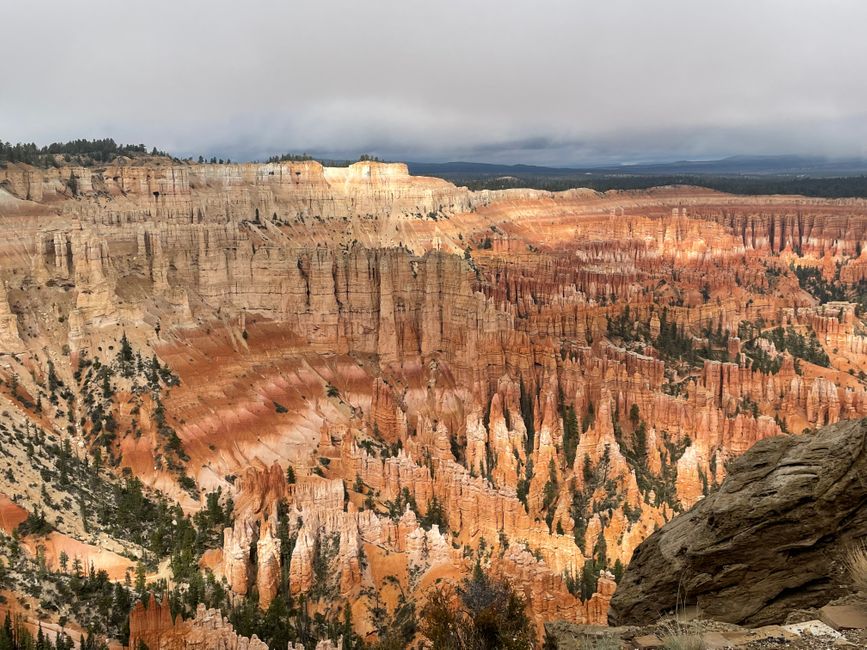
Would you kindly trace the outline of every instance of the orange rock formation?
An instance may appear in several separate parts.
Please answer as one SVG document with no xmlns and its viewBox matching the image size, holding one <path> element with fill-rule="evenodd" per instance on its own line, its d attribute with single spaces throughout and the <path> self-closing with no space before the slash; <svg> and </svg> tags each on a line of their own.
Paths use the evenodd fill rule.
<svg viewBox="0 0 867 650">
<path fill-rule="evenodd" d="M 614 580 L 600 569 L 618 570 L 644 538 L 678 510 L 699 501 L 725 475 L 725 462 L 765 437 L 866 415 L 867 337 L 854 302 L 819 302 L 802 288 L 791 267 L 813 268 L 854 291 L 866 268 L 867 202 L 786 197 L 737 197 L 695 188 L 667 188 L 638 192 L 471 192 L 437 179 L 409 177 L 403 165 L 366 162 L 335 170 L 313 162 L 258 165 L 198 165 L 166 162 L 41 170 L 16 164 L 0 170 L 0 343 L 21 390 L 38 397 L 49 360 L 70 386 L 77 359 L 113 356 L 123 332 L 142 355 L 155 355 L 181 379 L 160 404 L 189 459 L 182 470 L 204 490 L 220 489 L 235 500 L 235 522 L 224 531 L 222 555 L 211 563 L 236 597 L 255 592 L 263 609 L 280 593 L 309 594 L 319 588 L 318 559 L 326 548 L 333 603 L 359 602 L 353 620 L 359 633 L 370 633 L 365 593 L 391 575 L 406 592 L 419 597 L 436 577 L 459 578 L 477 560 L 510 576 L 528 598 L 533 619 L 604 623 Z M 178 474 L 161 457 L 157 405 L 146 395 L 133 410 L 131 385 L 114 400 L 119 432 L 112 444 L 122 467 L 196 511 L 201 505 L 178 487 Z M 171 622 L 162 606 L 135 609 L 136 634 L 152 648 L 167 647 L 219 615 L 199 610 L 195 622 Z M 824 366 L 775 347 L 768 333 L 778 326 L 813 340 L 829 358 Z M 9 400 L 24 417 L 66 433 L 68 421 Z M 582 602 L 572 581 L 592 559 L 596 595 Z M 256 647 L 215 622 L 212 631 L 231 647 Z M 86 421 L 68 434 L 85 448 L 95 444 Z M 298 480 L 285 482 L 290 465 Z"/>
</svg>

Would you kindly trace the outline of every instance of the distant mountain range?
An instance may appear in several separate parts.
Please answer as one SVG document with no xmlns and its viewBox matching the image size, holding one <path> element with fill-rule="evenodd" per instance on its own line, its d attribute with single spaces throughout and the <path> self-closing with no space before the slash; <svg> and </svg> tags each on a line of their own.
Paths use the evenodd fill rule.
<svg viewBox="0 0 867 650">
<path fill-rule="evenodd" d="M 527 177 L 573 177 L 581 175 L 619 175 L 630 176 L 680 174 L 699 175 L 740 175 L 753 176 L 760 175 L 826 177 L 835 176 L 855 176 L 867 173 L 867 158 L 832 159 L 819 157 L 788 155 L 771 156 L 735 156 L 714 160 L 664 162 L 583 167 L 551 167 L 519 164 L 513 165 L 467 162 L 423 163 L 408 162 L 410 172 L 415 175 L 450 177 L 497 177 L 504 176 Z"/>
</svg>

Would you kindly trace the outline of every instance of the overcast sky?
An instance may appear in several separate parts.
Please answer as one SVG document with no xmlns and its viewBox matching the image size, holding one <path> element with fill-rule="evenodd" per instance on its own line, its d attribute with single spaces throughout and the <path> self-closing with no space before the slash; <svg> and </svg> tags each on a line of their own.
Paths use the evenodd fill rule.
<svg viewBox="0 0 867 650">
<path fill-rule="evenodd" d="M 798 153 L 837 156 L 867 156 L 867 2 L 860 0 L 593 0 L 429 0 L 151 0 L 133 3 L 120 0 L 0 0 L 0 140 L 45 143 L 82 137 L 113 137 L 120 142 L 142 142 L 181 155 L 219 155 L 248 160 L 286 151 L 341 157 L 367 152 L 391 159 L 458 160 L 560 164 L 710 158 L 735 154 Z"/>
</svg>

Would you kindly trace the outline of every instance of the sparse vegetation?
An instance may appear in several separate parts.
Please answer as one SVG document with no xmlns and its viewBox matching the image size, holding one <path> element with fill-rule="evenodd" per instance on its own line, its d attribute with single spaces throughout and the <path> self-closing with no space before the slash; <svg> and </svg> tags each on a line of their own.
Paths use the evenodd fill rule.
<svg viewBox="0 0 867 650">
<path fill-rule="evenodd" d="M 681 623 L 676 619 L 665 621 L 659 636 L 665 650 L 704 650 L 705 646 L 701 636 L 696 630 L 692 629 Z"/>
<path fill-rule="evenodd" d="M 40 147 L 33 143 L 21 143 L 15 144 L 0 142 L 0 162 L 23 163 L 44 167 L 55 165 L 58 158 L 64 163 L 70 163 L 86 165 L 109 162 L 119 156 L 133 156 L 146 155 L 148 151 L 144 144 L 119 145 L 111 138 L 92 140 L 80 139 L 67 142 L 60 142 Z M 157 151 L 154 147 L 150 155 L 168 156 L 165 152 Z"/>
<path fill-rule="evenodd" d="M 446 584 L 431 588 L 426 597 L 426 603 L 420 612 L 419 627 L 422 634 L 431 642 L 434 649 L 451 650 L 525 650 L 533 645 L 535 633 L 526 612 L 526 602 L 512 587 L 508 581 L 489 576 L 477 562 L 471 576 L 462 581 L 456 589 Z"/>
<path fill-rule="evenodd" d="M 850 548 L 847 552 L 844 560 L 846 569 L 850 579 L 855 589 L 861 593 L 867 594 L 867 545 L 863 544 L 858 544 Z"/>
</svg>

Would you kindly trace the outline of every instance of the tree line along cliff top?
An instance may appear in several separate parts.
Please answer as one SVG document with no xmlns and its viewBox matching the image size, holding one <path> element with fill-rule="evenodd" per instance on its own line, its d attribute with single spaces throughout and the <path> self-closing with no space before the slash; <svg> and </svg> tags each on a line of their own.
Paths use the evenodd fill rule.
<svg viewBox="0 0 867 650">
<path fill-rule="evenodd" d="M 867 198 L 867 176 L 853 173 L 826 175 L 771 173 L 658 173 L 603 170 L 591 171 L 576 169 L 549 170 L 543 173 L 531 166 L 517 166 L 507 174 L 498 174 L 446 165 L 409 163 L 411 173 L 437 177 L 472 190 L 498 190 L 522 188 L 558 191 L 581 187 L 599 191 L 618 190 L 640 190 L 663 186 L 684 185 L 703 187 L 729 193 L 749 196 L 777 194 L 832 198 Z M 180 158 L 146 144 L 118 144 L 113 138 L 93 139 L 79 139 L 40 146 L 34 143 L 15 143 L 0 141 L 0 167 L 13 163 L 22 163 L 42 168 L 59 167 L 66 165 L 95 166 L 120 161 L 132 165 L 142 165 L 171 163 L 232 164 L 230 157 L 203 156 Z M 304 153 L 285 153 L 267 157 L 266 163 L 299 162 L 317 162 L 327 167 L 345 167 L 357 162 L 387 162 L 374 155 L 362 153 L 356 160 L 323 158 Z"/>
</svg>

